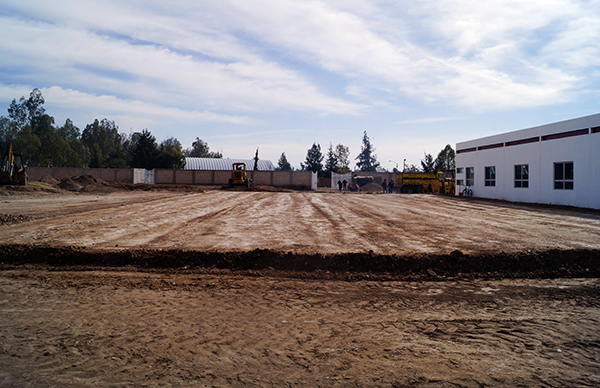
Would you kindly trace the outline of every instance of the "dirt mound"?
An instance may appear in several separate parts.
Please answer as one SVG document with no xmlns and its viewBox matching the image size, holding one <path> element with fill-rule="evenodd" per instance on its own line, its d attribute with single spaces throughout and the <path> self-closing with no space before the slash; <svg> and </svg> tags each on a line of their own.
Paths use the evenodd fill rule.
<svg viewBox="0 0 600 388">
<path fill-rule="evenodd" d="M 58 187 L 64 190 L 71 191 L 80 191 L 82 187 L 82 186 L 70 178 L 63 178 L 58 185 Z"/>
<path fill-rule="evenodd" d="M 48 175 L 44 176 L 38 181 L 41 182 L 46 183 L 53 186 L 57 187 L 59 185 L 60 181 L 60 180 L 54 178 Z"/>
<path fill-rule="evenodd" d="M 89 175 L 85 175 L 81 176 L 61 179 L 57 186 L 64 190 L 75 192 L 100 192 L 104 193 L 116 191 L 116 188 L 111 185 L 107 182 L 97 177 Z"/>
<path fill-rule="evenodd" d="M 369 183 L 360 187 L 360 190 L 364 192 L 370 193 L 383 192 L 383 187 L 376 183 L 372 182 L 370 183 Z"/>
<path fill-rule="evenodd" d="M 17 223 L 25 221 L 29 219 L 29 217 L 19 214 L 0 214 L 0 225 L 11 224 Z"/>
<path fill-rule="evenodd" d="M 62 191 L 54 185 L 48 183 L 42 182 L 30 182 L 26 185 L 8 185 L 0 186 L 0 195 L 6 195 L 19 194 L 17 195 L 32 193 L 38 193 L 42 192 L 51 193 L 61 193 Z"/>
<path fill-rule="evenodd" d="M 286 276 L 297 277 L 343 279 L 350 281 L 363 280 L 445 280 L 449 278 L 483 278 L 492 279 L 515 278 L 557 278 L 600 277 L 600 269 L 597 258 L 600 254 L 598 250 L 552 250 L 541 252 L 485 254 L 479 255 L 466 255 L 457 250 L 445 255 L 378 255 L 371 252 L 342 254 L 300 254 L 258 249 L 246 252 L 207 252 L 176 250 L 157 250 L 139 249 L 110 251 L 106 250 L 94 250 L 76 247 L 31 246 L 21 245 L 0 245 L 0 263 L 6 265 L 45 264 L 53 266 L 84 267 L 120 267 L 133 266 L 142 269 L 218 269 L 277 272 Z"/>
</svg>

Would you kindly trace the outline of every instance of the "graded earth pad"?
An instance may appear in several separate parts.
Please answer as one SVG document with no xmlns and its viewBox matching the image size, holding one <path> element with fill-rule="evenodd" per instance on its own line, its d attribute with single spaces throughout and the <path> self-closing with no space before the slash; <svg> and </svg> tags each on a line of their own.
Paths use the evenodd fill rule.
<svg viewBox="0 0 600 388">
<path fill-rule="evenodd" d="M 12 387 L 162 387 L 242 387 L 303 386 L 340 387 L 547 386 L 590 387 L 600 385 L 599 284 L 600 215 L 594 211 L 417 195 L 207 190 L 190 191 L 135 187 L 133 191 L 95 194 L 30 192 L 0 196 L 0 386 Z"/>
<path fill-rule="evenodd" d="M 0 214 L 19 214 L 32 217 L 29 221 L 3 225 L 0 236 L 0 244 L 14 244 L 32 246 L 79 247 L 108 250 L 141 249 L 173 250 L 177 249 L 204 252 L 248 252 L 256 249 L 298 254 L 372 253 L 382 255 L 449 254 L 455 251 L 470 255 L 531 252 L 580 249 L 600 250 L 600 212 L 498 203 L 428 195 L 290 192 L 260 192 L 211 190 L 203 192 L 123 192 L 93 195 L 21 196 L 4 197 L 0 202 Z M 53 201 L 65 204 L 64 208 L 54 205 Z"/>
</svg>

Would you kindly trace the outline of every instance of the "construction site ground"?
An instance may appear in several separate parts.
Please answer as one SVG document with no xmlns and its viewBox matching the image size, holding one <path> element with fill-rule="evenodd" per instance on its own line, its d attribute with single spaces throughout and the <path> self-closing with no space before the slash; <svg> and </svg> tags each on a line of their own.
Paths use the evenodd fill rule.
<svg viewBox="0 0 600 388">
<path fill-rule="evenodd" d="M 423 195 L 297 191 L 253 188 L 228 190 L 218 187 L 132 187 L 128 185 L 80 185 L 72 192 L 53 182 L 0 190 L 0 387 L 278 387 L 282 386 L 355 387 L 600 387 L 600 212 L 592 210 Z"/>
</svg>

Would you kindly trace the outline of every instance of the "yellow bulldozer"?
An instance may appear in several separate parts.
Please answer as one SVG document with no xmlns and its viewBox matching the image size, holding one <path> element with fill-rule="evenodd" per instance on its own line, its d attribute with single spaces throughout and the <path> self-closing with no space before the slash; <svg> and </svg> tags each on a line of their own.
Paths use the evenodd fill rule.
<svg viewBox="0 0 600 388">
<path fill-rule="evenodd" d="M 232 176 L 229 180 L 229 187 L 239 186 L 243 186 L 250 187 L 251 181 L 247 176 L 246 168 L 246 164 L 242 162 L 232 163 Z"/>
<path fill-rule="evenodd" d="M 451 195 L 455 194 L 455 178 L 446 178 L 444 172 L 438 170 L 437 172 L 431 171 L 428 173 L 417 173 L 405 172 L 397 174 L 396 182 L 401 185 L 399 189 L 401 193 L 434 193 Z"/>
<path fill-rule="evenodd" d="M 27 168 L 22 153 L 18 152 L 13 152 L 13 146 L 10 142 L 7 152 L 3 156 L 0 168 L 0 184 L 13 184 L 26 185 L 28 181 Z"/>
</svg>

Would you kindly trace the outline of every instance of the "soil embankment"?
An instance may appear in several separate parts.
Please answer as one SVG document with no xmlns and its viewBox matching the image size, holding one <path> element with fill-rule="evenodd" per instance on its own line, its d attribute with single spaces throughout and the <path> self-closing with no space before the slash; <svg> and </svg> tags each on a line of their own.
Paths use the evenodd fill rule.
<svg viewBox="0 0 600 388">
<path fill-rule="evenodd" d="M 559 250 L 505 254 L 466 255 L 459 251 L 454 251 L 447 255 L 413 255 L 409 256 L 383 255 L 371 253 L 321 254 L 301 254 L 258 249 L 247 252 L 204 252 L 177 250 L 157 250 L 147 249 L 110 251 L 71 247 L 0 245 L 0 269 L 26 265 L 49 266 L 58 269 L 69 269 L 74 270 L 123 267 L 142 271 L 167 269 L 188 272 L 202 272 L 208 270 L 229 270 L 247 274 L 319 279 L 369 280 L 438 280 L 484 278 L 489 279 L 518 278 L 600 278 L 600 250 Z"/>
</svg>

